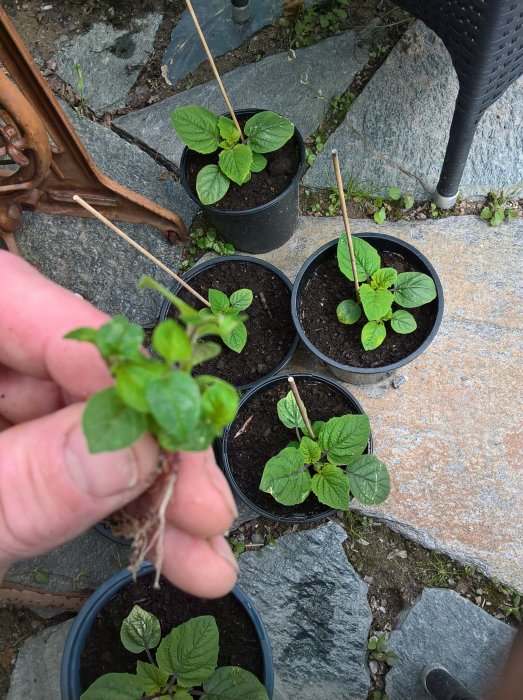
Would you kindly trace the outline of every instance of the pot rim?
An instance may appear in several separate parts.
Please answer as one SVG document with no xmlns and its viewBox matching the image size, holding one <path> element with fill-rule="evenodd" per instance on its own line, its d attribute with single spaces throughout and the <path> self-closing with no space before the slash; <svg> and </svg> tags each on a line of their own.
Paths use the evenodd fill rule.
<svg viewBox="0 0 523 700">
<path fill-rule="evenodd" d="M 273 264 L 248 255 L 228 255 L 226 256 L 220 256 L 196 265 L 182 275 L 183 279 L 188 282 L 202 272 L 221 263 L 232 262 L 245 262 L 259 265 L 269 270 L 274 274 L 278 276 L 287 287 L 291 293 L 291 305 L 293 286 L 287 276 Z M 298 331 L 295 326 L 296 331 L 291 345 L 288 351 L 284 357 L 271 371 L 259 379 L 234 387 L 239 391 L 243 392 L 249 389 L 262 379 L 271 377 L 285 367 L 291 359 L 295 352 L 299 341 Z M 173 304 L 165 297 L 159 310 L 158 324 L 167 318 L 168 310 Z M 170 289 L 171 293 L 175 294 L 180 290 L 181 284 L 174 282 Z M 292 317 L 292 305 L 291 307 L 291 319 Z"/>
<path fill-rule="evenodd" d="M 293 137 L 296 139 L 299 150 L 299 160 L 297 170 L 294 176 L 285 189 L 279 194 L 268 202 L 251 208 L 237 211 L 231 211 L 218 208 L 212 205 L 207 205 L 203 204 L 189 186 L 186 175 L 186 163 L 190 150 L 188 146 L 184 147 L 180 161 L 179 167 L 180 181 L 185 191 L 194 203 L 205 210 L 224 216 L 230 215 L 236 217 L 247 216 L 261 212 L 278 202 L 286 196 L 290 190 L 296 187 L 296 184 L 301 178 L 305 162 L 305 146 L 303 137 L 295 124 Z M 259 108 L 245 108 L 234 111 L 236 115 L 243 116 L 247 114 L 255 114 L 266 111 L 273 111 Z M 220 114 L 220 116 L 229 116 L 229 112 Z"/>
<path fill-rule="evenodd" d="M 330 508 L 316 515 L 301 517 L 295 516 L 287 517 L 275 515 L 267 511 L 248 498 L 239 487 L 232 473 L 228 458 L 227 441 L 232 423 L 227 426 L 218 442 L 222 467 L 232 488 L 247 506 L 263 517 L 278 522 L 282 522 L 290 524 L 299 524 L 310 523 L 324 520 L 334 514 L 337 510 Z M 362 415 L 366 415 L 362 405 L 345 387 L 335 380 L 313 372 L 297 372 L 287 373 L 259 380 L 252 388 L 241 397 L 238 411 L 256 394 L 260 391 L 291 376 L 297 378 L 307 378 L 321 381 L 335 388 L 347 397 L 352 403 L 356 412 Z M 367 454 L 373 454 L 373 438 L 371 430 L 368 443 Z"/>
<path fill-rule="evenodd" d="M 291 312 L 299 337 L 309 350 L 325 364 L 350 373 L 367 375 L 379 373 L 391 372 L 409 363 L 415 359 L 431 344 L 439 329 L 443 317 L 444 303 L 443 289 L 438 274 L 427 258 L 418 250 L 408 243 L 396 237 L 375 232 L 362 232 L 353 235 L 357 237 L 376 239 L 393 242 L 402 246 L 412 253 L 426 266 L 435 284 L 437 293 L 437 311 L 433 326 L 429 334 L 417 349 L 402 359 L 390 364 L 377 367 L 358 367 L 341 363 L 329 357 L 315 347 L 306 334 L 299 318 L 298 309 L 298 295 L 303 280 L 306 276 L 311 265 L 322 253 L 337 246 L 339 237 L 323 245 L 306 259 L 299 271 L 294 282 L 291 301 Z"/>
<path fill-rule="evenodd" d="M 67 637 L 62 658 L 60 676 L 61 695 L 63 700 L 79 700 L 80 682 L 80 658 L 89 632 L 96 617 L 101 610 L 117 592 L 132 581 L 134 575 L 126 569 L 116 573 L 99 586 L 87 600 L 76 617 Z M 263 682 L 267 690 L 268 696 L 272 698 L 274 683 L 274 670 L 272 652 L 269 638 L 262 620 L 252 601 L 239 586 L 235 585 L 231 593 L 244 608 L 254 627 L 258 639 L 263 660 Z M 144 562 L 136 576 L 140 577 L 155 571 L 154 566 L 148 562 Z"/>
</svg>

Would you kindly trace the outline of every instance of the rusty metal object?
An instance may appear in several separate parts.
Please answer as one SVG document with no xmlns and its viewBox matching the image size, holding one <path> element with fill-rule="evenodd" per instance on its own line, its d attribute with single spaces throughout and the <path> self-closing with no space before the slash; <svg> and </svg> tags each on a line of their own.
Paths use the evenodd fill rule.
<svg viewBox="0 0 523 700">
<path fill-rule="evenodd" d="M 23 209 L 58 215 L 85 217 L 92 216 L 72 199 L 76 193 L 89 203 L 102 209 L 104 215 L 111 220 L 147 224 L 158 229 L 173 243 L 187 241 L 187 230 L 181 217 L 113 181 L 101 173 L 80 140 L 47 83 L 31 57 L 4 10 L 0 6 L 0 60 L 5 70 L 0 69 L 0 122 L 0 167 L 0 178 L 0 231 L 12 249 L 14 237 L 6 235 L 16 230 L 20 224 Z"/>
<path fill-rule="evenodd" d="M 54 592 L 30 586 L 26 586 L 5 580 L 0 586 L 0 605 L 11 605 L 19 607 L 27 607 L 32 606 L 44 608 L 50 607 L 75 612 L 80 610 L 92 591 Z"/>
</svg>

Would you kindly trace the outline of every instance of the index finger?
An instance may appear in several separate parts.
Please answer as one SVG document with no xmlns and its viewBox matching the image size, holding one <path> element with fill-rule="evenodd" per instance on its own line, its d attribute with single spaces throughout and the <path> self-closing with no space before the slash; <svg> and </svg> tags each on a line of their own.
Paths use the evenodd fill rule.
<svg viewBox="0 0 523 700">
<path fill-rule="evenodd" d="M 57 285 L 41 275 L 26 261 L 10 253 L 0 250 L 0 361 L 11 368 L 34 377 L 53 380 L 75 399 L 82 400 L 111 383 L 110 375 L 96 349 L 91 344 L 63 339 L 65 334 L 75 328 L 83 326 L 99 327 L 108 321 L 109 317 L 69 291 Z"/>
</svg>

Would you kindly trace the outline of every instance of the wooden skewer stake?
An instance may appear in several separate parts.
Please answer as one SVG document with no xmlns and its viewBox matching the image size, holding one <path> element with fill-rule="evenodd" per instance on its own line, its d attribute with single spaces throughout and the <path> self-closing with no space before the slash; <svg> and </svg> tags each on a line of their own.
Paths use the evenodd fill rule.
<svg viewBox="0 0 523 700">
<path fill-rule="evenodd" d="M 288 382 L 290 386 L 297 403 L 299 409 L 310 437 L 315 440 L 316 439 L 305 407 L 298 390 L 293 376 L 288 377 Z"/>
<path fill-rule="evenodd" d="M 197 292 L 180 277 L 164 264 L 131 238 L 78 195 L 74 195 L 73 200 L 75 201 L 94 216 L 105 224 L 132 246 L 173 278 L 203 304 L 210 308 L 210 302 Z"/>
<path fill-rule="evenodd" d="M 185 0 L 187 8 L 190 14 L 212 69 L 232 119 L 240 135 L 241 141 L 245 141 L 242 130 L 239 124 L 231 103 L 228 97 L 209 48 L 196 15 L 192 6 L 191 0 Z"/>
<path fill-rule="evenodd" d="M 337 150 L 333 148 L 332 153 L 332 158 L 335 172 L 336 180 L 340 198 L 340 202 L 345 229 L 346 232 L 352 267 L 356 294 L 356 300 L 359 301 L 359 285 L 356 262 L 355 257 L 352 238 L 346 204 L 342 179 L 339 162 Z"/>
</svg>

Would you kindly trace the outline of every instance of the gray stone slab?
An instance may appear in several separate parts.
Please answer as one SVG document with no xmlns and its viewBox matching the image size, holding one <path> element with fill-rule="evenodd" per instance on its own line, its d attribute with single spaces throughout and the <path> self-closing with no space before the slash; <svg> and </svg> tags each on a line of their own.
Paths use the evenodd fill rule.
<svg viewBox="0 0 523 700">
<path fill-rule="evenodd" d="M 342 545 L 347 533 L 338 525 L 332 522 L 314 529 L 282 536 L 274 549 L 264 548 L 259 552 L 247 552 L 241 555 L 239 584 L 251 597 L 266 626 L 273 650 L 277 683 L 275 698 L 279 700 L 312 700 L 336 698 L 340 700 L 365 700 L 370 686 L 367 662 L 367 639 L 371 621 L 371 614 L 366 597 L 368 586 L 359 577 L 347 561 Z"/>
<path fill-rule="evenodd" d="M 423 700 L 430 697 L 423 689 L 420 680 L 421 672 L 425 665 L 437 663 L 441 664 L 473 693 L 486 698 L 487 691 L 492 688 L 502 668 L 511 644 L 515 636 L 515 629 L 496 619 L 454 591 L 441 589 L 425 589 L 412 608 L 406 612 L 397 629 L 391 633 L 389 647 L 396 652 L 398 659 L 396 664 L 388 673 L 386 679 L 386 691 L 392 700 Z"/>
<path fill-rule="evenodd" d="M 259 517 L 257 513 L 247 506 L 239 497 L 235 496 L 236 505 L 238 510 L 238 516 L 233 523 L 230 528 L 230 532 L 233 532 L 243 524 L 255 519 Z"/>
<path fill-rule="evenodd" d="M 368 59 L 368 48 L 360 40 L 355 32 L 350 31 L 303 49 L 296 50 L 296 59 L 290 60 L 287 53 L 275 54 L 255 63 L 238 68 L 222 76 L 223 82 L 235 109 L 252 108 L 271 109 L 289 118 L 297 127 L 304 138 L 312 133 L 319 125 L 332 97 L 344 92 Z M 129 134 L 139 139 L 177 165 L 184 147 L 172 129 L 169 112 L 179 107 L 191 104 L 203 105 L 219 114 L 227 110 L 217 83 L 213 80 L 145 108 L 116 119 L 115 124 Z"/>
<path fill-rule="evenodd" d="M 146 326 L 156 322 L 161 302 L 160 294 L 138 290 L 137 283 L 142 274 L 149 274 L 165 285 L 172 279 L 97 220 L 35 214 L 26 212 L 16 236 L 21 255 L 35 265 L 56 282 L 80 294 L 100 309 L 112 315 L 122 313 L 133 321 Z M 89 152 L 103 173 L 120 183 L 181 215 L 186 224 L 190 224 L 197 208 L 186 195 L 181 186 L 170 178 L 159 180 L 159 176 L 165 172 L 152 158 L 105 127 L 78 116 L 67 107 L 67 113 Z M 177 269 L 182 247 L 170 245 L 155 228 L 138 224 L 121 223 L 121 228 L 131 237 L 172 269 Z"/>
<path fill-rule="evenodd" d="M 324 149 L 304 178 L 304 185 L 312 187 L 325 187 L 334 180 L 330 155 L 332 147 L 338 149 L 344 178 L 350 174 L 374 184 L 383 194 L 389 186 L 396 186 L 420 199 L 428 199 L 436 187 L 443 161 L 458 88 L 458 81 L 448 53 L 440 39 L 419 20 L 403 37 L 351 107 L 344 122 L 328 140 Z M 520 106 L 523 101 L 523 78 L 510 87 L 498 101 L 487 110 L 478 127 L 459 190 L 467 197 L 482 196 L 493 190 L 508 189 L 523 185 L 523 114 Z"/>
<path fill-rule="evenodd" d="M 11 683 L 7 696 L 7 700 L 57 700 L 61 697 L 60 686 L 60 668 L 65 641 L 74 620 L 69 620 L 55 626 L 47 628 L 26 640 L 20 649 L 11 678 Z"/>
<path fill-rule="evenodd" d="M 115 29 L 111 24 L 95 23 L 86 34 L 60 37 L 56 43 L 56 52 L 54 59 L 57 64 L 56 72 L 65 81 L 70 84 L 78 95 L 82 96 L 78 83 L 79 78 L 74 65 L 81 67 L 85 84 L 83 96 L 88 105 L 98 114 L 124 107 L 129 93 L 154 47 L 154 39 L 162 19 L 162 14 L 152 13 L 142 18 L 132 19 L 128 29 Z"/>
</svg>

